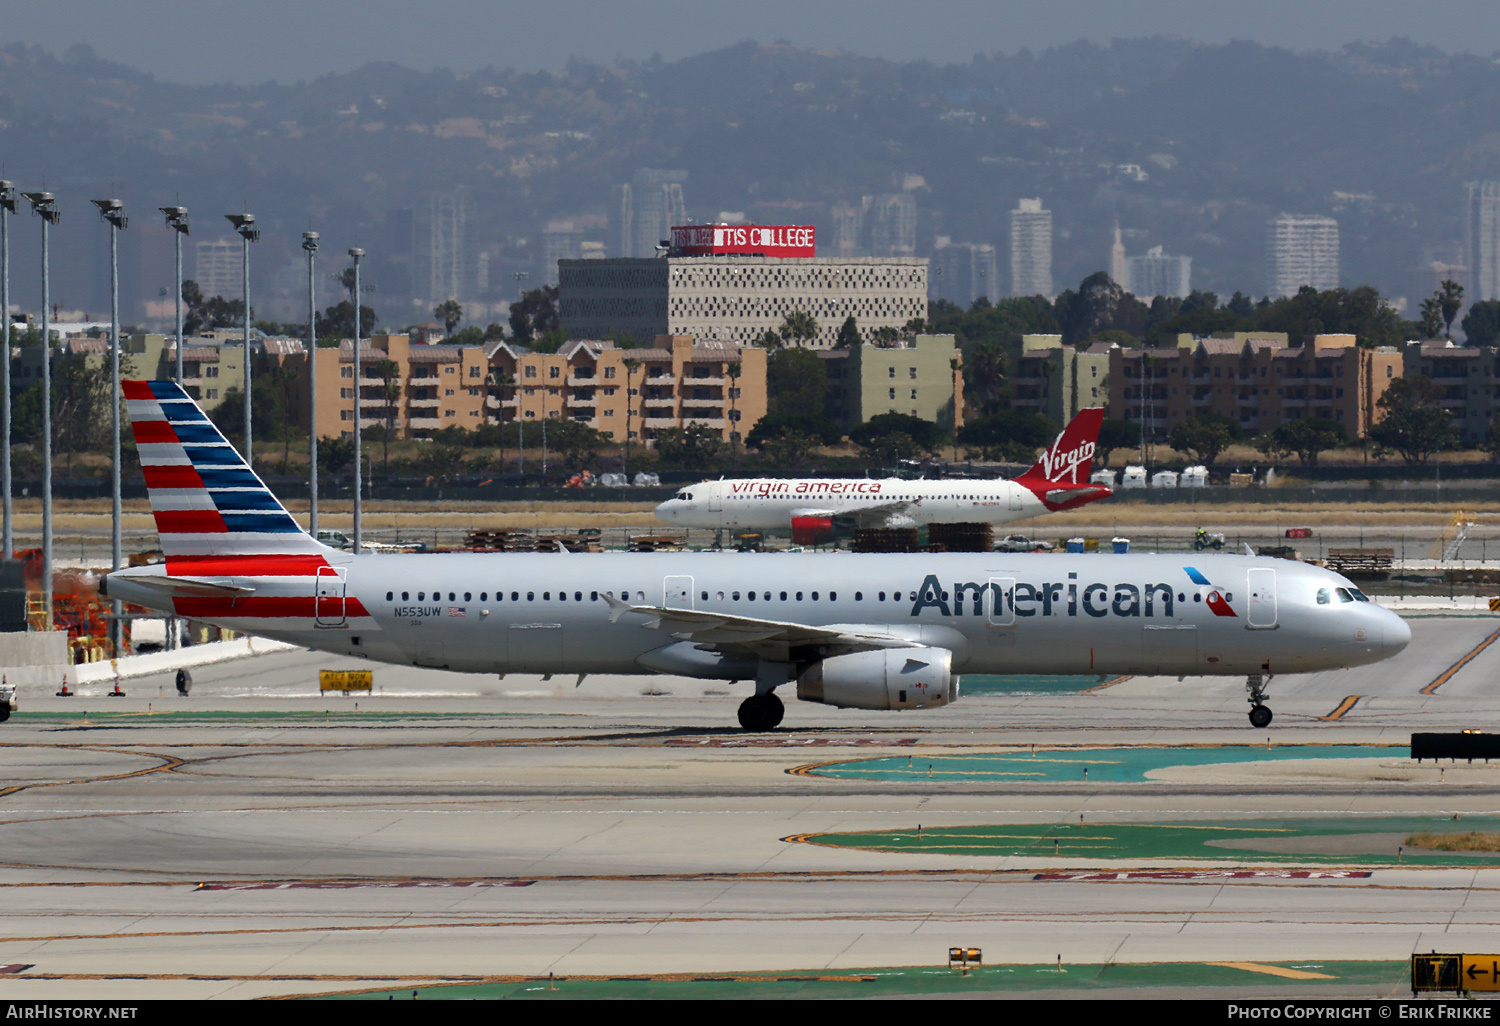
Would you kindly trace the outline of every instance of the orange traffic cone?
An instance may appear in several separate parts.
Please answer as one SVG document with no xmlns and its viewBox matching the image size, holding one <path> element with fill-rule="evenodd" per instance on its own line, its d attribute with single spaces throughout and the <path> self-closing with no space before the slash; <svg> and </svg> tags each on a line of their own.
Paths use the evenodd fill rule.
<svg viewBox="0 0 1500 1026">
<path fill-rule="evenodd" d="M 61 690 L 56 693 L 56 696 L 61 697 L 73 697 L 74 693 L 69 690 L 66 675 L 64 675 Z"/>
</svg>

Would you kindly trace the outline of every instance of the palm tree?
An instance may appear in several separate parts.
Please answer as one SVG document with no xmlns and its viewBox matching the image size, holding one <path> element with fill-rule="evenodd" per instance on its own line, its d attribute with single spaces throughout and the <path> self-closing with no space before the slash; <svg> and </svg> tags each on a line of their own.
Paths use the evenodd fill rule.
<svg viewBox="0 0 1500 1026">
<path fill-rule="evenodd" d="M 1435 296 L 1439 304 L 1441 317 L 1445 326 L 1444 337 L 1451 338 L 1451 326 L 1459 311 L 1462 307 L 1464 289 L 1460 284 L 1450 279 L 1445 279 L 1440 284 Z"/>
<path fill-rule="evenodd" d="M 626 426 L 624 452 L 623 472 L 628 474 L 628 470 L 631 412 L 631 402 L 633 374 L 640 367 L 641 361 L 634 358 L 625 358 L 623 362 L 626 369 Z"/>
<path fill-rule="evenodd" d="M 374 371 L 382 380 L 380 395 L 384 405 L 385 421 L 385 429 L 382 444 L 382 474 L 388 474 L 388 456 L 389 442 L 392 435 L 402 389 L 399 379 L 400 365 L 388 358 L 378 362 Z"/>
<path fill-rule="evenodd" d="M 982 342 L 972 348 L 963 362 L 964 377 L 967 389 L 979 409 L 988 412 L 989 408 L 998 398 L 1005 379 L 1005 360 L 1001 347 L 994 342 Z"/>
<path fill-rule="evenodd" d="M 742 362 L 734 361 L 727 364 L 726 374 L 730 382 L 729 396 L 731 414 L 730 418 L 731 450 L 737 459 L 740 438 L 736 418 L 732 415 L 735 411 L 735 400 L 737 396 L 737 382 L 742 372 Z"/>
<path fill-rule="evenodd" d="M 452 335 L 455 328 L 462 320 L 464 315 L 462 306 L 455 299 L 448 299 L 433 309 L 433 316 L 443 321 L 447 335 Z"/>
<path fill-rule="evenodd" d="M 794 342 L 799 348 L 816 338 L 818 333 L 818 326 L 816 320 L 809 314 L 804 311 L 798 310 L 787 314 L 779 330 L 779 334 L 784 341 Z"/>
<path fill-rule="evenodd" d="M 502 405 L 497 416 L 497 421 L 500 427 L 500 452 L 499 467 L 503 473 L 504 461 L 504 408 L 503 404 L 507 390 L 513 391 L 517 384 L 515 377 L 502 367 L 492 366 L 489 372 L 488 383 L 491 389 L 498 391 L 498 397 Z"/>
</svg>

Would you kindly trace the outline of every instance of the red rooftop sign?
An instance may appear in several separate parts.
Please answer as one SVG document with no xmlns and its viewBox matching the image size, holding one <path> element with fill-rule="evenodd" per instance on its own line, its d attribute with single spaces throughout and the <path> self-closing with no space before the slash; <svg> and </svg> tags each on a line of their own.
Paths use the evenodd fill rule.
<svg viewBox="0 0 1500 1026">
<path fill-rule="evenodd" d="M 814 226 L 694 225 L 671 228 L 673 252 L 687 256 L 701 256 L 731 254 L 754 254 L 772 257 L 815 257 L 815 230 Z"/>
</svg>

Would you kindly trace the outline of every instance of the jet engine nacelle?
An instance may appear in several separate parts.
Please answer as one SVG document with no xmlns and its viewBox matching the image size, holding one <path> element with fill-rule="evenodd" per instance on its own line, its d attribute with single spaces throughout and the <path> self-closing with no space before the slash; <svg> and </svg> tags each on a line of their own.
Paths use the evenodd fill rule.
<svg viewBox="0 0 1500 1026">
<path fill-rule="evenodd" d="M 791 529 L 793 543 L 797 545 L 815 545 L 830 540 L 833 534 L 833 524 L 831 519 L 826 517 L 794 516 L 791 520 Z"/>
<path fill-rule="evenodd" d="M 798 677 L 797 696 L 800 700 L 841 707 L 880 710 L 910 709 L 941 706 L 957 701 L 960 679 L 951 672 L 953 653 L 947 649 L 932 647 L 867 651 L 831 657 L 813 664 Z"/>
</svg>

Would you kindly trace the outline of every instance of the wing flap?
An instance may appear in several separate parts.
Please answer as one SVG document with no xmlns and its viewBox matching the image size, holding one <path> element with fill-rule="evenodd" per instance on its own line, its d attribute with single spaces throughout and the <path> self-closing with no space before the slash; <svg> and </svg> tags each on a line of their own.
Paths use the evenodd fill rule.
<svg viewBox="0 0 1500 1026">
<path fill-rule="evenodd" d="M 912 640 L 878 632 L 856 631 L 689 609 L 632 605 L 607 594 L 605 598 L 611 607 L 611 623 L 626 615 L 645 616 L 644 628 L 668 633 L 679 639 L 715 646 L 745 646 L 753 650 L 768 646 L 821 645 L 850 650 L 885 648 L 919 647 Z"/>
</svg>

